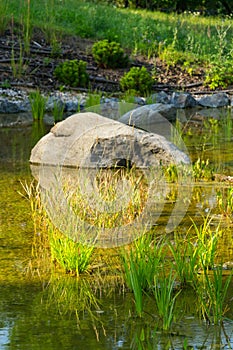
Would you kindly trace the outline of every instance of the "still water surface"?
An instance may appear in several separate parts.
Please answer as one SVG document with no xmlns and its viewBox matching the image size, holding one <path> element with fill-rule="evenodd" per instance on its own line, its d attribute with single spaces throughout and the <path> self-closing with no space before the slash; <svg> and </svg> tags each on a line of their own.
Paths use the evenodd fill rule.
<svg viewBox="0 0 233 350">
<path fill-rule="evenodd" d="M 21 182 L 31 182 L 31 176 L 28 161 L 31 149 L 40 137 L 47 132 L 48 128 L 36 125 L 22 128 L 0 129 L 0 191 L 1 195 L 0 208 L 0 349 L 6 350 L 13 349 L 27 350 L 88 349 L 183 349 L 186 343 L 193 349 L 233 349 L 233 286 L 229 291 L 230 309 L 224 324 L 224 328 L 217 326 L 207 327 L 205 323 L 200 321 L 196 313 L 197 305 L 194 297 L 190 291 L 182 293 L 182 297 L 178 302 L 178 315 L 172 335 L 161 333 L 156 327 L 156 318 L 151 317 L 154 307 L 153 301 L 148 298 L 145 302 L 148 313 L 148 318 L 139 319 L 131 312 L 134 307 L 131 294 L 122 292 L 117 283 L 113 286 L 106 283 L 100 289 L 94 288 L 91 280 L 79 282 L 75 279 L 67 276 L 42 276 L 38 273 L 33 275 L 27 272 L 31 254 L 31 245 L 33 234 L 33 224 L 31 219 L 30 204 L 26 199 L 21 196 L 22 188 Z M 224 173 L 233 175 L 233 136 L 232 129 L 230 134 L 221 135 L 221 141 L 211 138 L 205 139 L 205 151 L 212 163 L 218 167 Z M 187 141 L 189 151 L 193 158 L 197 158 L 201 147 L 201 142 L 191 135 Z M 226 259 L 233 259 L 232 235 L 228 233 L 226 245 Z M 209 185 L 207 193 L 212 193 L 212 186 Z M 206 207 L 199 205 L 204 212 Z M 200 190 L 204 196 L 204 189 Z M 211 194 L 206 195 L 209 199 Z"/>
</svg>

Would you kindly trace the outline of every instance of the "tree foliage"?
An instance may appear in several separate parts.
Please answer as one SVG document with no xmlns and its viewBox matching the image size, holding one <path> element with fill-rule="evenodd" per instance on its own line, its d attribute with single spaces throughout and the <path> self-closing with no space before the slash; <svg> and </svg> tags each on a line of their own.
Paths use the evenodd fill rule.
<svg viewBox="0 0 233 350">
<path fill-rule="evenodd" d="M 108 0 L 115 5 L 128 8 L 144 8 L 152 10 L 168 11 L 170 12 L 175 11 L 181 13 L 181 12 L 190 11 L 194 12 L 197 11 L 204 14 L 208 14 L 212 15 L 223 14 L 231 15 L 233 12 L 233 0 L 185 0 L 187 1 L 181 0 L 174 0 L 176 1 L 170 0 Z"/>
</svg>

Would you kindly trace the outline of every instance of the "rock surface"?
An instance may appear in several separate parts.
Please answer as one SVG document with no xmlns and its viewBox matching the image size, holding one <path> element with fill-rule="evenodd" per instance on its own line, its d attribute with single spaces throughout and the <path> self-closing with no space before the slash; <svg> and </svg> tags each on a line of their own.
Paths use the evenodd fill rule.
<svg viewBox="0 0 233 350">
<path fill-rule="evenodd" d="M 217 93 L 209 96 L 205 96 L 199 99 L 198 102 L 200 106 L 214 108 L 225 107 L 229 105 L 230 103 L 230 99 L 226 93 L 220 92 L 222 93 Z"/>
<path fill-rule="evenodd" d="M 159 135 L 139 130 L 91 112 L 76 114 L 57 124 L 52 128 L 50 132 L 41 139 L 32 150 L 30 160 L 34 164 L 41 164 L 67 166 L 71 167 L 100 168 L 113 167 L 129 163 L 139 168 L 151 167 L 156 166 L 181 163 L 189 164 L 189 160 L 188 156 L 165 138 Z"/>
<path fill-rule="evenodd" d="M 177 111 L 175 107 L 169 104 L 155 103 L 157 104 L 152 104 L 143 106 L 128 112 L 123 115 L 119 120 L 121 122 L 125 124 L 158 134 L 163 136 L 170 140 L 171 136 L 170 132 L 171 130 L 169 122 L 176 121 Z"/>
</svg>

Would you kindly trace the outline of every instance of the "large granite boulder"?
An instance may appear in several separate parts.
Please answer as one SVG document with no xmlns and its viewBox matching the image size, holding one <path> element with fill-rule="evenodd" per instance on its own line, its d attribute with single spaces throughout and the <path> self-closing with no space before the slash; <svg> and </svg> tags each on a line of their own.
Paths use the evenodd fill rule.
<svg viewBox="0 0 233 350">
<path fill-rule="evenodd" d="M 132 165 L 141 168 L 157 166 L 162 164 L 167 165 L 173 163 L 189 163 L 189 158 L 173 144 L 160 135 L 139 130 L 91 112 L 76 114 L 57 124 L 52 128 L 50 132 L 41 139 L 32 150 L 30 160 L 31 163 L 38 164 L 44 164 L 58 166 L 94 168 L 99 167 L 103 168 L 112 167 L 123 165 L 128 162 Z"/>
</svg>

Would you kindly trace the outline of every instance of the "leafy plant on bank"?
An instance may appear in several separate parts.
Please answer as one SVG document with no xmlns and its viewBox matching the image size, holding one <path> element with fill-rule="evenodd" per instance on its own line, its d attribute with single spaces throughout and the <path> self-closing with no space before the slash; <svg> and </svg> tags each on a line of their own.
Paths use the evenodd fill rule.
<svg viewBox="0 0 233 350">
<path fill-rule="evenodd" d="M 212 63 L 210 67 L 206 70 L 205 85 L 207 85 L 213 90 L 220 87 L 221 88 L 225 88 L 228 86 L 233 84 L 233 68 L 232 59 L 226 59 L 228 60 L 223 60 Z"/>
<path fill-rule="evenodd" d="M 92 48 L 92 54 L 95 61 L 100 67 L 105 68 L 118 68 L 125 67 L 128 65 L 129 59 L 127 55 L 125 54 L 123 49 L 119 43 L 114 41 L 108 41 L 107 39 L 100 41 L 99 41 L 94 44 Z"/>
<path fill-rule="evenodd" d="M 68 60 L 61 63 L 55 68 L 54 73 L 55 77 L 62 83 L 69 86 L 74 87 L 87 87 L 89 80 L 89 76 L 86 70 L 87 66 L 87 63 L 82 60 Z"/>
<path fill-rule="evenodd" d="M 126 73 L 124 75 L 120 80 L 120 86 L 123 92 L 124 91 L 134 91 L 142 95 L 147 95 L 151 92 L 154 81 L 150 74 L 147 70 L 144 66 L 140 68 L 138 67 L 133 67 Z"/>
</svg>

